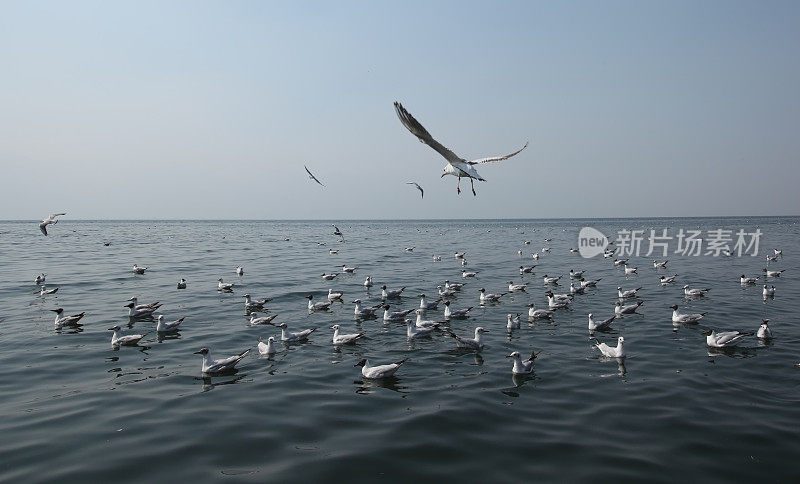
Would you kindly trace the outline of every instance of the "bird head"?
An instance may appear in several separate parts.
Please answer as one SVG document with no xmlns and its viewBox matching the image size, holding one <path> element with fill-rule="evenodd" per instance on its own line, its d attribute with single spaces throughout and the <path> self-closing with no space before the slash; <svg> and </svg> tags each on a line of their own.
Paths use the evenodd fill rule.
<svg viewBox="0 0 800 484">
<path fill-rule="evenodd" d="M 192 353 L 194 354 L 198 354 L 205 355 L 209 353 L 209 349 L 205 347 L 204 347 L 199 350 L 199 351 Z"/>
<path fill-rule="evenodd" d="M 365 366 L 365 365 L 367 361 L 365 358 L 363 358 L 355 364 L 354 367 L 363 366 L 361 367 Z"/>
<path fill-rule="evenodd" d="M 116 325 L 107 329 L 110 331 L 119 331 L 121 329 L 120 326 Z"/>
</svg>

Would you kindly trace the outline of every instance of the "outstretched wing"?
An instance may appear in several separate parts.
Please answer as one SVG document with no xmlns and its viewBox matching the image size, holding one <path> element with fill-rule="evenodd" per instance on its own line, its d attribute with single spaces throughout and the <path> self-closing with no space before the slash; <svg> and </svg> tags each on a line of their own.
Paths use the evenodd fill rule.
<svg viewBox="0 0 800 484">
<path fill-rule="evenodd" d="M 424 198 L 424 191 L 422 187 L 417 183 L 415 182 L 406 182 L 407 184 L 411 184 L 415 186 L 421 193 L 421 197 Z"/>
<path fill-rule="evenodd" d="M 48 224 L 42 223 L 41 224 L 40 222 L 39 227 L 42 233 L 46 236 L 49 234 L 47 234 L 46 225 Z"/>
<path fill-rule="evenodd" d="M 450 163 L 462 161 L 466 161 L 459 157 L 451 151 L 435 140 L 425 128 L 409 113 L 405 109 L 400 103 L 395 101 L 394 105 L 398 116 L 404 126 L 422 142 L 428 145 L 440 154 Z"/>
<path fill-rule="evenodd" d="M 310 177 L 312 179 L 316 182 L 322 186 L 324 186 L 310 171 L 304 164 L 304 167 L 306 171 Z"/>
<path fill-rule="evenodd" d="M 468 162 L 471 165 L 485 163 L 502 161 L 512 157 L 518 154 L 522 151 L 528 146 L 529 142 L 527 142 L 522 148 L 517 151 L 507 155 L 503 156 L 491 157 L 473 160 Z"/>
</svg>

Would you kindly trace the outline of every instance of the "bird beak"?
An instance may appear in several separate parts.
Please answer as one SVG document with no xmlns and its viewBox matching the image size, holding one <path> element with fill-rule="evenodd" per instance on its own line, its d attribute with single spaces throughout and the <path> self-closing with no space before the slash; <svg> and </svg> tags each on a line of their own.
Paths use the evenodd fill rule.
<svg viewBox="0 0 800 484">
<path fill-rule="evenodd" d="M 201 351 L 197 351 L 192 354 L 202 354 L 202 353 Z"/>
<path fill-rule="evenodd" d="M 514 356 L 511 355 L 506 355 L 507 358 L 512 357 Z"/>
<path fill-rule="evenodd" d="M 443 178 L 446 174 L 447 173 L 443 173 L 440 178 Z"/>
</svg>

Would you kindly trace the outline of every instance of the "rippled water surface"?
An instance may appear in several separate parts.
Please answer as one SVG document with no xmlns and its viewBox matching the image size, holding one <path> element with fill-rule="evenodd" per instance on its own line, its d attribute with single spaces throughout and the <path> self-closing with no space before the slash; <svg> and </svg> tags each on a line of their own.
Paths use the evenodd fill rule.
<svg viewBox="0 0 800 484">
<path fill-rule="evenodd" d="M 798 218 L 729 218 L 716 219 L 340 222 L 347 242 L 339 242 L 329 222 L 96 222 L 63 220 L 44 238 L 33 222 L 0 222 L 0 481 L 172 481 L 180 479 L 289 482 L 443 479 L 471 482 L 550 481 L 743 481 L 796 482 L 800 476 L 800 370 L 799 233 Z M 629 276 L 604 258 L 583 259 L 567 249 L 577 246 L 577 231 L 590 224 L 612 237 L 621 229 L 762 229 L 759 257 L 670 256 L 667 271 L 653 270 L 651 257 L 632 258 L 640 274 Z M 457 308 L 476 306 L 471 319 L 450 322 L 451 331 L 468 336 L 478 324 L 490 330 L 483 353 L 461 352 L 443 331 L 409 345 L 403 324 L 353 320 L 352 298 L 379 303 L 381 284 L 407 287 L 400 308 L 416 307 L 420 291 L 432 295 L 445 279 L 462 281 L 454 250 L 467 251 L 468 269 L 479 272 L 452 303 Z M 280 331 L 270 326 L 248 327 L 241 295 L 247 292 L 258 298 L 273 297 L 268 309 L 293 329 L 319 328 L 308 343 L 284 348 L 271 360 L 251 352 L 235 374 L 203 378 L 197 349 L 206 345 L 218 356 L 233 355 Z M 589 279 L 603 278 L 596 289 L 576 298 L 571 311 L 558 311 L 553 322 L 527 322 L 508 334 L 504 315 L 526 311 L 527 302 L 546 307 L 542 275 L 566 275 L 571 268 L 585 270 Z M 589 311 L 603 319 L 612 315 L 617 286 L 641 287 L 642 315 L 615 320 L 610 331 L 593 336 L 609 344 L 624 335 L 628 356 L 624 363 L 599 357 L 586 326 Z M 735 350 L 710 352 L 701 333 L 705 326 L 723 330 L 756 330 L 762 318 L 770 318 L 775 338 L 765 342 L 750 336 Z M 125 305 L 134 294 L 143 302 L 161 301 L 166 320 L 187 317 L 178 335 L 158 337 L 153 321 L 129 322 Z M 738 276 L 760 274 L 773 247 L 785 252 L 770 268 L 787 271 L 768 283 L 777 287 L 776 299 L 763 302 L 760 286 L 741 288 Z M 393 380 L 370 382 L 353 365 L 364 356 L 379 364 L 409 358 Z M 345 301 L 326 313 L 307 314 L 305 294 L 324 300 L 328 287 L 345 291 Z M 149 332 L 139 347 L 111 348 L 109 327 L 117 324 L 131 332 Z M 500 304 L 478 307 L 478 288 L 499 293 L 520 279 L 530 283 L 527 292 L 503 296 Z M 512 379 L 509 352 L 527 354 L 540 350 L 532 376 Z M 358 345 L 334 348 L 331 343 L 331 324 L 369 334 Z M 708 312 L 703 325 L 674 327 L 670 320 L 672 303 L 692 312 Z M 54 331 L 52 307 L 86 315 L 79 329 Z M 40 298 L 32 279 L 42 271 L 58 294 Z M 707 298 L 687 302 L 680 286 L 712 287 Z M 323 282 L 322 272 L 339 272 L 342 264 L 358 266 L 357 272 Z M 662 288 L 657 276 L 678 273 L 678 284 Z M 217 292 L 217 278 L 236 283 L 233 293 Z M 535 275 L 519 276 L 518 266 L 536 264 Z M 553 248 L 536 263 L 530 255 L 546 246 Z M 150 268 L 142 277 L 131 273 L 133 263 Z M 361 283 L 369 273 L 377 286 L 368 292 Z M 180 277 L 188 279 L 188 289 L 176 290 Z M 244 265 L 245 275 L 236 277 L 235 266 Z"/>
</svg>

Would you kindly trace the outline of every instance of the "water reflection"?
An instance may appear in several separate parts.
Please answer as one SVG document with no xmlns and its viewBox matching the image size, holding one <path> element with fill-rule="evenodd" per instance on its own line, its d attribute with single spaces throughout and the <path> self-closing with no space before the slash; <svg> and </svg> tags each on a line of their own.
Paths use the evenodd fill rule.
<svg viewBox="0 0 800 484">
<path fill-rule="evenodd" d="M 195 379 L 201 380 L 203 384 L 202 388 L 202 392 L 207 392 L 213 390 L 217 386 L 232 384 L 238 383 L 241 380 L 247 375 L 243 374 L 231 379 L 222 381 L 212 382 L 212 376 L 205 376 Z M 235 368 L 231 374 L 236 373 L 236 369 Z M 220 375 L 215 375 L 215 377 L 222 376 Z"/>
<path fill-rule="evenodd" d="M 354 381 L 355 384 L 360 386 L 356 389 L 356 394 L 371 394 L 374 389 L 379 388 L 387 389 L 399 393 L 408 393 L 407 386 L 401 385 L 401 380 L 393 375 L 392 377 L 379 379 L 369 379 L 365 378 L 361 380 Z"/>
</svg>

